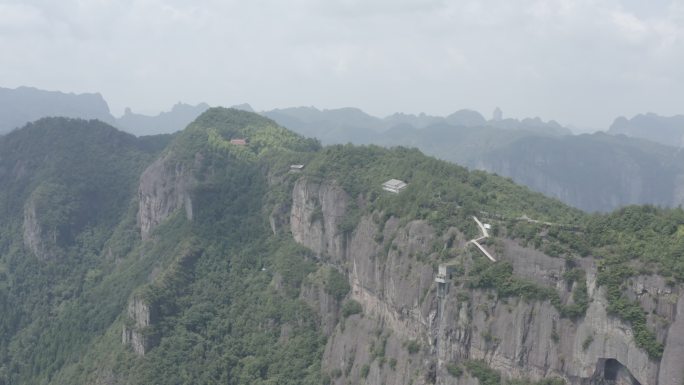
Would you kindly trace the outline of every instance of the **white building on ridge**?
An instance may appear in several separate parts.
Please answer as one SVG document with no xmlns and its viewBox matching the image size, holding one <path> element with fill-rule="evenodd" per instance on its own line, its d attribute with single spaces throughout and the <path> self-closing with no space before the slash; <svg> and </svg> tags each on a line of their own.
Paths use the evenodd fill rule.
<svg viewBox="0 0 684 385">
<path fill-rule="evenodd" d="M 406 183 L 400 180 L 394 179 L 390 179 L 382 185 L 383 190 L 388 191 L 394 193 L 398 193 L 407 187 Z"/>
</svg>

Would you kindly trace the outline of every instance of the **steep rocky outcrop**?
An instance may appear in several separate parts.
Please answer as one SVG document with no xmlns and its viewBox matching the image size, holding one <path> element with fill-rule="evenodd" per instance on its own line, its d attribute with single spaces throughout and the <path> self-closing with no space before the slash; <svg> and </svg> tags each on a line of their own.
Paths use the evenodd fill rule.
<svg viewBox="0 0 684 385">
<path fill-rule="evenodd" d="M 659 375 L 658 384 L 677 385 L 683 381 L 684 377 L 684 369 L 682 364 L 684 361 L 684 295 L 680 295 L 676 302 L 675 314 L 675 319 L 668 329 L 667 342 L 661 363 Z"/>
<path fill-rule="evenodd" d="M 434 281 L 435 245 L 450 247 L 459 260 L 467 266 L 469 259 L 482 257 L 465 249 L 463 236 L 453 229 L 440 236 L 426 221 L 414 220 L 404 224 L 394 217 L 383 222 L 381 215 L 363 216 L 351 233 L 345 234 L 339 231 L 340 218 L 344 218 L 349 196 L 332 181 L 315 182 L 302 178 L 295 185 L 292 204 L 291 229 L 294 239 L 346 271 L 352 289 L 348 297 L 362 304 L 363 314 L 341 319 L 329 339 L 325 350 L 323 368 L 332 374 L 334 384 L 359 383 L 364 376 L 366 384 L 473 384 L 475 380 L 466 376 L 455 377 L 447 373 L 447 364 L 469 360 L 482 360 L 506 377 L 539 379 L 557 376 L 574 385 L 592 385 L 610 381 L 628 384 L 681 385 L 684 348 L 681 340 L 684 318 L 681 288 L 668 286 L 662 278 L 648 276 L 633 278 L 626 290 L 649 314 L 647 323 L 666 347 L 661 362 L 651 360 L 646 352 L 637 346 L 630 324 L 608 314 L 605 288 L 596 285 L 597 265 L 591 257 L 582 259 L 590 302 L 585 316 L 575 320 L 563 317 L 550 301 L 527 301 L 521 298 L 499 298 L 494 291 L 471 288 L 454 280 L 444 298 L 437 296 Z M 567 268 L 565 261 L 522 246 L 512 240 L 501 239 L 494 245 L 501 260 L 510 262 L 516 275 L 555 289 L 563 302 L 571 301 L 572 289 L 562 277 Z M 330 310 L 319 306 L 315 309 L 323 313 Z"/>
<path fill-rule="evenodd" d="M 23 234 L 23 238 L 25 247 L 30 250 L 33 254 L 42 259 L 46 259 L 49 255 L 50 246 L 44 242 L 44 236 L 42 227 L 39 222 L 36 211 L 36 200 L 30 199 L 27 203 L 24 209 Z M 55 237 L 51 237 L 47 237 L 54 239 Z"/>
<path fill-rule="evenodd" d="M 142 356 L 152 347 L 155 342 L 154 337 L 150 334 L 150 329 L 156 319 L 156 315 L 149 303 L 139 296 L 136 296 L 129 301 L 127 312 L 127 319 L 122 331 L 122 343 L 125 345 L 130 345 L 135 353 Z"/>
<path fill-rule="evenodd" d="M 336 230 L 344 217 L 348 203 L 349 197 L 340 187 L 331 182 L 317 182 L 302 178 L 296 182 L 293 192 L 293 202 L 290 215 L 291 230 L 294 240 L 319 254 L 324 254 L 335 257 L 340 261 L 345 249 L 345 234 L 339 234 Z"/>
<path fill-rule="evenodd" d="M 321 315 L 321 324 L 323 333 L 328 336 L 332 334 L 339 319 L 339 301 L 332 295 L 326 292 L 324 286 L 316 282 L 307 282 L 303 284 L 300 297 L 310 306 L 314 309 Z"/>
<path fill-rule="evenodd" d="M 138 193 L 139 203 L 138 221 L 143 239 L 148 239 L 152 230 L 177 209 L 184 208 L 187 219 L 192 221 L 193 213 L 191 191 L 196 182 L 189 166 L 175 159 L 173 153 L 169 153 L 165 156 L 160 158 L 150 165 L 141 175 Z M 195 163 L 202 161 L 199 156 L 195 158 Z"/>
<path fill-rule="evenodd" d="M 72 234 L 76 229 L 77 225 L 76 214 L 78 204 L 76 197 L 70 196 L 63 185 L 54 183 L 41 183 L 31 194 L 24 205 L 23 216 L 23 243 L 27 249 L 40 259 L 44 260 L 53 258 L 60 255 L 62 247 L 66 246 L 71 242 Z"/>
</svg>

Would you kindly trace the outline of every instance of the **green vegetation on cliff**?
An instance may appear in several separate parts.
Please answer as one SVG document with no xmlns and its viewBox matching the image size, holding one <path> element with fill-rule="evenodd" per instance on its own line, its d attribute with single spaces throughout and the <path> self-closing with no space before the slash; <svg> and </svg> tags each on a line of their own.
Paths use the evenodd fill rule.
<svg viewBox="0 0 684 385">
<path fill-rule="evenodd" d="M 501 375 L 499 372 L 489 367 L 484 361 L 478 360 L 469 360 L 464 363 L 465 368 L 471 376 L 477 378 L 480 385 L 566 385 L 565 381 L 559 378 L 549 378 L 544 380 L 538 381 L 522 380 L 518 379 L 510 380 L 502 380 Z"/>
<path fill-rule="evenodd" d="M 567 223 L 575 223 L 582 217 L 582 213 L 557 201 L 514 184 L 509 180 L 478 171 L 469 171 L 465 168 L 425 156 L 419 150 L 400 147 L 389 149 L 373 146 L 336 145 L 327 147 L 318 152 L 305 169 L 305 176 L 320 180 L 335 180 L 350 196 L 364 204 L 366 212 L 381 211 L 388 217 L 392 215 L 406 220 L 415 219 L 425 219 L 440 230 L 453 226 L 473 235 L 476 230 L 469 216 L 485 211 L 504 216 L 517 217 L 525 214 L 548 220 L 561 220 Z M 382 191 L 382 183 L 393 178 L 408 182 L 408 187 L 397 195 Z"/>
<path fill-rule="evenodd" d="M 51 118 L 38 121 L 0 138 L 0 245 L 0 308 L 0 384 L 31 383 L 44 382 L 67 362 L 79 357 L 85 347 L 120 314 L 126 299 L 126 287 L 130 290 L 142 282 L 132 274 L 118 285 L 111 286 L 111 270 L 118 252 L 130 248 L 130 227 L 135 225 L 135 210 L 132 206 L 139 176 L 144 168 L 169 141 L 169 136 L 139 139 L 99 122 L 59 118 Z"/>
<path fill-rule="evenodd" d="M 650 206 L 629 206 L 609 214 L 594 214 L 584 216 L 579 227 L 570 229 L 559 226 L 549 226 L 519 222 L 509 225 L 509 233 L 526 243 L 532 242 L 534 246 L 552 255 L 568 257 L 572 260 L 584 256 L 592 256 L 598 259 L 598 270 L 597 283 L 605 287 L 608 304 L 608 312 L 631 324 L 637 345 L 644 349 L 653 360 L 661 359 L 664 347 L 658 340 L 655 333 L 648 327 L 647 315 L 635 300 L 628 298 L 627 293 L 632 278 L 656 274 L 664 278 L 669 285 L 675 285 L 684 281 L 684 212 L 681 208 L 673 209 L 663 209 Z M 545 240 L 539 235 L 543 230 L 546 234 Z"/>
</svg>

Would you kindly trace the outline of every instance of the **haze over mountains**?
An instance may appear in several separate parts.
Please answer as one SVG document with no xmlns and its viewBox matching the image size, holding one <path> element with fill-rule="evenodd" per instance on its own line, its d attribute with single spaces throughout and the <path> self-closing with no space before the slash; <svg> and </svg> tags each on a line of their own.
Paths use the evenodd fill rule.
<svg viewBox="0 0 684 385">
<path fill-rule="evenodd" d="M 100 94 L 78 94 L 39 90 L 31 87 L 22 87 L 11 89 L 0 87 L 0 135 L 43 117 L 52 116 L 74 117 L 86 119 L 97 119 L 112 124 L 116 120 L 110 113 L 108 105 Z"/>
<path fill-rule="evenodd" d="M 622 117 L 617 118 L 611 126 L 607 133 L 614 134 L 623 134 L 632 137 L 642 138 L 670 146 L 684 147 L 684 115 L 678 115 L 670 117 L 664 117 L 651 113 L 640 114 L 630 119 Z"/>
<path fill-rule="evenodd" d="M 375 117 L 355 108 L 320 110 L 314 107 L 295 107 L 265 111 L 260 113 L 302 135 L 317 138 L 324 144 L 369 144 L 416 147 L 428 154 L 475 169 L 480 169 L 506 176 L 535 190 L 587 211 L 608 211 L 630 204 L 650 204 L 673 207 L 684 204 L 684 157 L 677 146 L 681 146 L 684 133 L 684 116 L 662 117 L 653 114 L 639 115 L 631 119 L 618 117 L 607 132 L 573 136 L 571 130 L 554 121 L 545 122 L 538 118 L 513 119 L 505 117 L 498 108 L 490 120 L 473 110 L 460 110 L 444 117 L 398 113 L 382 118 Z M 203 103 L 194 106 L 178 103 L 170 111 L 151 116 L 133 113 L 129 108 L 120 118 L 112 116 L 104 99 L 98 94 L 74 95 L 22 87 L 15 90 L 0 89 L 0 98 L 8 101 L 0 104 L 0 134 L 43 116 L 63 116 L 102 120 L 138 136 L 177 132 L 210 107 Z M 248 104 L 234 106 L 245 111 L 254 111 Z"/>
<path fill-rule="evenodd" d="M 97 119 L 139 136 L 169 133 L 180 131 L 209 107 L 205 102 L 194 106 L 182 103 L 176 103 L 169 112 L 162 112 L 154 117 L 135 113 L 127 108 L 123 116 L 116 118 L 111 113 L 108 105 L 100 93 L 83 94 L 65 93 L 57 91 L 47 91 L 29 87 L 22 87 L 11 89 L 0 87 L 0 135 L 44 117 L 63 117 L 87 119 Z"/>
</svg>

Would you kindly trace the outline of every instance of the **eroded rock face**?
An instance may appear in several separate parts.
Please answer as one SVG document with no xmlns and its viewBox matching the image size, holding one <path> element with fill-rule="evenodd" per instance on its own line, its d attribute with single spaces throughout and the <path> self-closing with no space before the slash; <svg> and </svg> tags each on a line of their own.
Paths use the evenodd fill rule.
<svg viewBox="0 0 684 385">
<path fill-rule="evenodd" d="M 300 180 L 294 187 L 290 229 L 296 241 L 323 255 L 348 273 L 351 289 L 350 297 L 363 305 L 363 317 L 355 316 L 340 321 L 330 337 L 324 354 L 323 369 L 343 374 L 333 380 L 335 384 L 360 383 L 364 374 L 366 384 L 472 384 L 474 380 L 466 376 L 457 378 L 447 373 L 446 363 L 480 358 L 507 377 L 537 380 L 557 376 L 573 385 L 596 385 L 607 379 L 596 369 L 609 358 L 623 366 L 617 373 L 614 381 L 637 381 L 633 384 L 681 385 L 684 356 L 684 305 L 680 288 L 668 287 L 661 277 L 636 277 L 629 285 L 630 296 L 638 300 L 650 314 L 649 323 L 666 347 L 661 363 L 650 360 L 646 352 L 636 345 L 630 325 L 608 314 L 605 289 L 596 285 L 597 266 L 590 257 L 579 261 L 587 274 L 587 287 L 591 302 L 585 316 L 578 320 L 564 319 L 550 302 L 526 301 L 520 298 L 498 298 L 494 292 L 452 284 L 444 299 L 437 296 L 434 284 L 434 245 L 445 243 L 461 249 L 464 238 L 452 228 L 443 237 L 458 241 L 442 240 L 426 221 L 412 221 L 403 225 L 394 217 L 382 224 L 377 222 L 381 215 L 362 217 L 354 231 L 344 239 L 338 227 L 350 197 L 331 182 L 315 183 Z M 522 246 L 513 241 L 503 240 L 500 244 L 500 258 L 511 262 L 517 275 L 557 289 L 564 301 L 571 299 L 571 289 L 564 280 L 565 261 Z M 368 353 L 378 341 L 380 330 L 388 332 L 384 359 L 373 357 Z M 420 352 L 407 353 L 407 341 L 418 341 Z M 322 209 L 317 213 L 316 206 L 320 201 Z"/>
<path fill-rule="evenodd" d="M 296 182 L 293 192 L 293 198 L 290 216 L 291 232 L 296 241 L 317 253 L 338 257 L 344 255 L 345 243 L 344 234 L 340 234 L 337 230 L 345 215 L 349 200 L 348 195 L 338 186 L 332 182 L 319 183 L 302 178 Z"/>
<path fill-rule="evenodd" d="M 290 211 L 290 206 L 285 204 L 279 204 L 274 206 L 269 216 L 269 224 L 271 228 L 273 235 L 277 235 L 283 231 L 283 230 L 287 231 L 289 229 Z"/>
<path fill-rule="evenodd" d="M 65 197 L 62 186 L 56 184 L 44 183 L 34 190 L 24 206 L 23 227 L 23 240 L 24 246 L 40 259 L 44 260 L 54 258 L 60 254 L 60 246 L 69 243 L 68 235 L 71 230 L 74 203 Z"/>
<path fill-rule="evenodd" d="M 590 383 L 592 385 L 601 385 L 605 384 L 618 385 L 642 385 L 639 381 L 632 376 L 629 370 L 621 363 L 617 360 L 612 358 L 607 359 L 599 359 L 597 364 L 596 371 Z"/>
<path fill-rule="evenodd" d="M 186 216 L 191 221 L 193 216 L 193 210 L 191 192 L 196 183 L 190 167 L 174 159 L 170 153 L 150 165 L 141 175 L 138 195 L 139 197 L 139 205 L 138 220 L 143 240 L 148 239 L 152 230 L 177 209 L 184 208 Z"/>
<path fill-rule="evenodd" d="M 32 253 L 40 258 L 45 259 L 49 254 L 47 245 L 43 241 L 43 231 L 40 225 L 37 217 L 35 201 L 31 198 L 27 203 L 24 209 L 23 234 L 24 246 L 29 249 Z"/>
<path fill-rule="evenodd" d="M 328 336 L 332 334 L 338 321 L 339 309 L 339 301 L 334 297 L 326 292 L 323 286 L 310 283 L 305 283 L 302 288 L 300 296 L 304 301 L 321 315 L 321 325 L 323 333 Z"/>
<path fill-rule="evenodd" d="M 154 338 L 150 335 L 149 330 L 155 319 L 155 314 L 150 305 L 144 299 L 135 296 L 129 303 L 127 311 L 128 321 L 127 325 L 124 325 L 122 333 L 122 343 L 125 345 L 130 345 L 135 353 L 142 356 L 151 348 L 154 342 Z"/>
<path fill-rule="evenodd" d="M 676 314 L 672 323 L 668 329 L 664 353 L 660 365 L 660 369 L 658 381 L 658 385 L 680 385 L 684 379 L 684 295 L 680 295 L 676 303 Z"/>
</svg>

